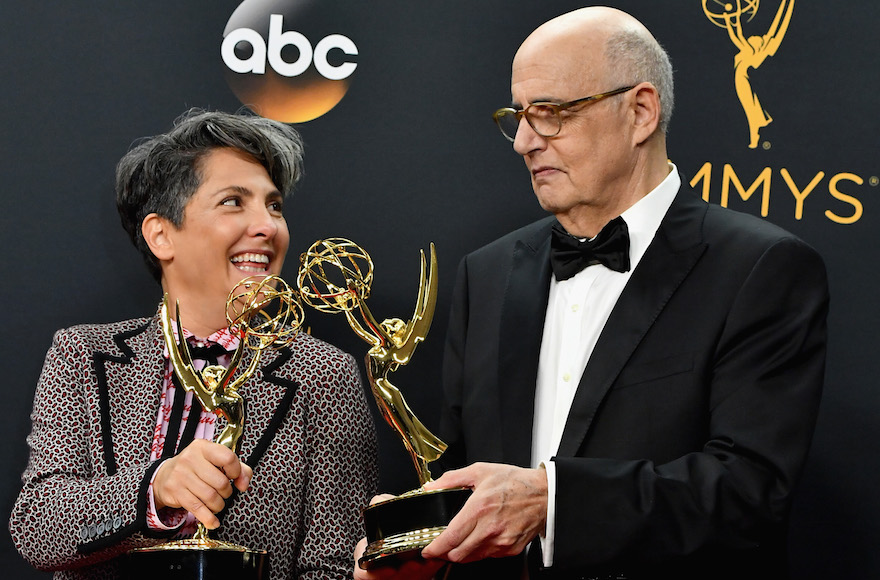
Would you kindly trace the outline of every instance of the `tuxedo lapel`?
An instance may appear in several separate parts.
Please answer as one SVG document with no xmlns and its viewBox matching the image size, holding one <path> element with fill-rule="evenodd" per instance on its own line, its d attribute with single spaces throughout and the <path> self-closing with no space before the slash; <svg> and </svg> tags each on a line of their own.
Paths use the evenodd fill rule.
<svg viewBox="0 0 880 580">
<path fill-rule="evenodd" d="M 565 457 L 574 456 L 582 445 L 601 402 L 636 348 L 655 321 L 673 294 L 685 279 L 706 248 L 702 241 L 701 228 L 707 205 L 688 188 L 682 187 L 662 222 L 655 237 L 630 278 L 611 314 L 599 338 L 580 381 L 561 439 L 558 455 Z"/>
<path fill-rule="evenodd" d="M 504 461 L 515 465 L 528 466 L 530 462 L 535 390 L 538 360 L 549 291 L 550 269 L 549 259 L 550 241 L 550 229 L 554 219 L 547 219 L 534 234 L 517 241 L 514 247 L 510 274 L 504 289 L 500 328 L 498 381 L 502 422 L 501 426 L 504 452 Z"/>
</svg>

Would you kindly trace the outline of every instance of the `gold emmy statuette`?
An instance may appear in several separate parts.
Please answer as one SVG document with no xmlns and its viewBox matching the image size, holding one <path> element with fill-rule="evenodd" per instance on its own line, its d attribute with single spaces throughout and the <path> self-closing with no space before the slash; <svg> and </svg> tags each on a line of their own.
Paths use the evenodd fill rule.
<svg viewBox="0 0 880 580">
<path fill-rule="evenodd" d="M 749 69 L 758 69 L 769 56 L 775 55 L 787 31 L 794 8 L 794 0 L 781 0 L 777 13 L 767 33 L 762 36 L 757 35 L 746 37 L 743 31 L 743 18 L 747 17 L 747 22 L 751 21 L 758 11 L 760 0 L 702 0 L 703 11 L 707 18 L 718 27 L 725 28 L 731 41 L 739 52 L 734 56 L 734 78 L 736 92 L 747 119 L 750 136 L 749 148 L 757 148 L 760 138 L 759 131 L 773 120 L 763 107 L 749 80 Z"/>
<path fill-rule="evenodd" d="M 366 357 L 367 372 L 373 395 L 384 418 L 398 434 L 412 459 L 422 487 L 390 500 L 369 506 L 364 513 L 369 545 L 359 563 L 361 568 L 370 568 L 384 560 L 413 558 L 446 528 L 449 521 L 461 507 L 471 492 L 462 488 L 427 491 L 422 486 L 433 479 L 427 464 L 438 459 L 446 448 L 446 444 L 426 428 L 412 412 L 399 389 L 391 382 L 389 375 L 409 362 L 417 345 L 425 339 L 433 317 L 437 298 L 437 265 L 434 245 L 431 244 L 430 271 L 426 272 L 425 253 L 421 251 L 421 272 L 418 297 L 412 318 L 408 321 L 392 317 L 379 323 L 366 303 L 373 279 L 373 263 L 366 251 L 344 237 L 316 241 L 301 257 L 297 282 L 303 301 L 319 311 L 330 313 L 344 313 L 351 328 L 371 346 Z"/>
<path fill-rule="evenodd" d="M 303 321 L 303 311 L 297 294 L 278 276 L 254 276 L 242 280 L 230 293 L 226 304 L 228 328 L 240 337 L 239 345 L 232 356 L 229 366 L 209 365 L 200 371 L 195 369 L 180 322 L 179 305 L 176 305 L 176 341 L 169 312 L 167 294 L 163 299 L 160 315 L 163 334 L 174 372 L 185 390 L 193 392 L 204 408 L 225 419 L 226 425 L 214 440 L 237 453 L 245 421 L 245 402 L 237 390 L 253 375 L 266 348 L 281 348 L 293 341 Z M 263 550 L 255 550 L 210 538 L 207 529 L 199 522 L 194 537 L 131 551 L 123 565 L 129 579 L 154 579 L 159 571 L 163 578 L 182 579 L 227 578 L 262 580 L 269 577 L 268 553 Z M 246 348 L 254 352 L 247 367 L 233 380 Z"/>
</svg>

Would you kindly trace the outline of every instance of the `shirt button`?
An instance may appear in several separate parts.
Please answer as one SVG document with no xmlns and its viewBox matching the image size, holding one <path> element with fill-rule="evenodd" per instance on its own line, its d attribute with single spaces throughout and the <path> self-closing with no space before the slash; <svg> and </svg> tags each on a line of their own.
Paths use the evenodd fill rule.
<svg viewBox="0 0 880 580">
<path fill-rule="evenodd" d="M 565 373 L 562 378 L 564 382 L 569 382 L 571 378 L 570 374 L 569 373 Z"/>
<path fill-rule="evenodd" d="M 572 312 L 578 312 L 579 308 L 579 304 L 573 304 L 571 307 Z"/>
</svg>

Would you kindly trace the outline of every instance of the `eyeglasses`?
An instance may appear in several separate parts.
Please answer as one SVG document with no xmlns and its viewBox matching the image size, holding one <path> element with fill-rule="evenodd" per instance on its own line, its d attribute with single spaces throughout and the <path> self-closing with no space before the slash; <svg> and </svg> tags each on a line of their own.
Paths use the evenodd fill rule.
<svg viewBox="0 0 880 580">
<path fill-rule="evenodd" d="M 577 105 L 592 102 L 596 102 L 605 98 L 626 92 L 632 89 L 637 85 L 618 88 L 614 90 L 562 103 L 535 102 L 529 105 L 524 109 L 502 108 L 496 111 L 492 116 L 504 136 L 510 141 L 514 141 L 521 120 L 524 115 L 528 123 L 537 134 L 546 137 L 554 137 L 561 131 L 562 123 L 561 112 Z"/>
</svg>

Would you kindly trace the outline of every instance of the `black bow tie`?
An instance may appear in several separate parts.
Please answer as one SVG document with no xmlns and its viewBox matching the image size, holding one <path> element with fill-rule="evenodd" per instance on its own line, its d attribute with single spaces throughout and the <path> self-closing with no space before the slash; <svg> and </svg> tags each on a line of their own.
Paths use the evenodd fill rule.
<svg viewBox="0 0 880 580">
<path fill-rule="evenodd" d="M 196 346 L 191 343 L 188 344 L 191 357 L 194 360 L 203 360 L 210 364 L 217 364 L 218 357 L 229 353 L 228 350 L 218 343 L 209 342 L 202 346 Z"/>
<path fill-rule="evenodd" d="M 593 240 L 582 241 L 565 231 L 557 221 L 552 228 L 550 263 L 557 281 L 567 280 L 588 266 L 601 264 L 614 271 L 625 272 L 630 270 L 628 228 L 622 217 L 617 217 L 609 222 Z"/>
</svg>

